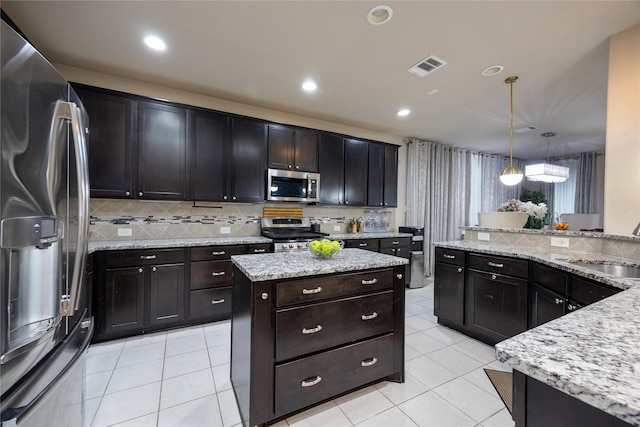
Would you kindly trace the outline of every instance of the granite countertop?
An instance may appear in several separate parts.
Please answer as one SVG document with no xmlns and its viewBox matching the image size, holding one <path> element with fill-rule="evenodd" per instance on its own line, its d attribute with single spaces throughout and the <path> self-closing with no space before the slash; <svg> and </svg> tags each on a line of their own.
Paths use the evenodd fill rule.
<svg viewBox="0 0 640 427">
<path fill-rule="evenodd" d="M 274 253 L 243 255 L 237 255 L 230 257 L 235 264 L 252 282 L 326 274 L 369 269 L 390 267 L 407 264 L 407 259 L 359 249 L 344 248 L 330 259 L 321 259 L 306 251 L 289 253 Z"/>
<path fill-rule="evenodd" d="M 640 426 L 640 279 L 623 279 L 571 264 L 567 261 L 577 260 L 614 262 L 637 266 L 637 261 L 597 254 L 577 253 L 554 253 L 541 249 L 517 246 L 491 244 L 474 241 L 433 243 L 437 247 L 467 250 L 476 252 L 529 259 L 603 283 L 626 290 L 610 297 L 515 336 L 496 345 L 496 356 L 498 360 L 525 374 L 635 426 Z"/>
<path fill-rule="evenodd" d="M 381 238 L 391 238 L 408 237 L 412 237 L 412 234 L 408 233 L 392 232 L 371 232 L 367 233 L 348 233 L 334 234 L 330 234 L 327 238 L 335 240 L 360 239 Z"/>
<path fill-rule="evenodd" d="M 228 237 L 194 238 L 158 239 L 134 240 L 108 241 L 100 241 L 88 242 L 89 253 L 105 250 L 147 249 L 152 248 L 194 247 L 198 246 L 221 245 L 250 244 L 272 243 L 271 239 L 260 236 L 233 236 Z"/>
<path fill-rule="evenodd" d="M 559 230 L 544 228 L 540 229 L 514 228 L 500 228 L 490 227 L 468 226 L 461 226 L 460 230 L 467 230 L 485 232 L 505 232 L 523 234 L 531 234 L 574 237 L 585 237 L 604 238 L 612 240 L 629 241 L 635 241 L 640 242 L 640 237 L 636 236 L 609 234 L 605 234 L 604 232 L 590 231 L 581 231 Z"/>
</svg>

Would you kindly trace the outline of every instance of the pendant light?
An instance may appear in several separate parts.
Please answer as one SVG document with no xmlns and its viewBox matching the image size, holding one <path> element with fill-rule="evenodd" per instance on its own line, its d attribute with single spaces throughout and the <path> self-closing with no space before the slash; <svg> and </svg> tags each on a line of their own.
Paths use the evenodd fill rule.
<svg viewBox="0 0 640 427">
<path fill-rule="evenodd" d="M 523 178 L 523 174 L 521 170 L 513 166 L 513 158 L 512 154 L 513 148 L 513 83 L 518 82 L 518 76 L 511 76 L 505 79 L 505 83 L 510 85 L 510 133 L 509 137 L 510 147 L 510 166 L 504 169 L 500 175 L 500 179 L 503 184 L 510 186 L 515 185 L 521 182 Z"/>
<path fill-rule="evenodd" d="M 525 166 L 525 174 L 528 181 L 537 181 L 551 183 L 558 183 L 565 182 L 569 177 L 569 168 L 563 166 L 546 163 L 539 163 Z M 549 152 L 550 140 L 548 139 L 556 136 L 556 132 L 547 132 L 540 135 L 547 139 L 547 161 L 549 158 Z"/>
</svg>

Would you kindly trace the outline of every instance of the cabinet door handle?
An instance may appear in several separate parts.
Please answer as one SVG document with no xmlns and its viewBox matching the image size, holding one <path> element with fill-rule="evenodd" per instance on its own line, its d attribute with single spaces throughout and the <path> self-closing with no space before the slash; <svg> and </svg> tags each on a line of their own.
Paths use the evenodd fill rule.
<svg viewBox="0 0 640 427">
<path fill-rule="evenodd" d="M 569 311 L 573 311 L 579 308 L 578 307 L 578 306 L 572 304 L 568 304 L 567 308 L 568 308 Z"/>
<path fill-rule="evenodd" d="M 377 312 L 373 312 L 372 314 L 368 315 L 361 315 L 361 318 L 363 321 L 370 320 L 377 318 L 378 315 Z"/>
<path fill-rule="evenodd" d="M 306 288 L 302 290 L 302 294 L 304 295 L 315 294 L 319 293 L 322 291 L 322 287 L 319 286 L 319 287 L 312 289 L 306 289 Z"/>
<path fill-rule="evenodd" d="M 362 280 L 361 283 L 363 285 L 372 285 L 377 283 L 378 281 L 378 279 L 376 278 L 374 278 L 370 280 Z"/>
<path fill-rule="evenodd" d="M 219 299 L 215 299 L 211 301 L 212 306 L 213 305 L 216 304 L 220 304 L 225 302 L 225 299 L 223 298 Z"/>
<path fill-rule="evenodd" d="M 454 259 L 456 258 L 455 255 L 452 255 L 444 253 L 443 256 L 444 258 L 449 259 Z"/>
<path fill-rule="evenodd" d="M 154 272 L 158 271 L 157 270 L 157 269 L 154 265 L 152 268 L 153 273 Z"/>
<path fill-rule="evenodd" d="M 497 278 L 498 277 L 494 274 L 492 274 L 491 277 L 492 280 L 496 280 Z"/>
<path fill-rule="evenodd" d="M 211 255 L 215 256 L 224 255 L 227 253 L 224 251 L 213 251 L 212 250 Z"/>
<path fill-rule="evenodd" d="M 143 268 L 138 268 L 138 270 L 137 270 L 139 274 L 143 273 L 144 269 L 143 271 Z"/>
<path fill-rule="evenodd" d="M 368 246 L 368 243 L 359 243 L 359 244 L 360 247 L 364 247 Z"/>
<path fill-rule="evenodd" d="M 222 276 L 226 274 L 227 273 L 223 271 L 221 272 L 212 272 L 211 274 L 213 277 Z"/>
<path fill-rule="evenodd" d="M 396 275 L 397 279 L 401 280 L 403 277 L 403 275 L 402 274 L 398 274 Z"/>
<path fill-rule="evenodd" d="M 144 196 L 143 195 L 143 192 L 139 192 L 138 195 L 140 197 Z"/>
<path fill-rule="evenodd" d="M 373 357 L 372 358 L 363 360 L 361 362 L 361 366 L 364 367 L 372 366 L 376 364 L 377 362 L 377 358 Z"/>
<path fill-rule="evenodd" d="M 491 262 L 488 262 L 488 266 L 493 267 L 499 268 L 503 268 L 504 266 L 504 264 Z"/>
<path fill-rule="evenodd" d="M 462 273 L 464 269 L 462 267 L 458 267 L 457 272 L 461 273 L 461 271 Z"/>
<path fill-rule="evenodd" d="M 257 248 L 252 251 L 255 253 L 262 253 L 266 252 L 266 249 L 264 248 Z"/>
<path fill-rule="evenodd" d="M 308 378 L 302 381 L 301 384 L 302 387 L 308 387 L 313 386 L 321 382 L 321 377 L 319 376 Z"/>
<path fill-rule="evenodd" d="M 126 197 L 130 196 L 130 192 L 128 191 L 127 191 L 125 192 L 125 196 L 128 196 Z"/>
<path fill-rule="evenodd" d="M 155 255 L 143 255 L 139 257 L 142 260 L 151 260 L 156 259 L 157 256 Z"/>
<path fill-rule="evenodd" d="M 556 305 L 558 305 L 564 303 L 564 300 L 557 298 L 556 297 L 554 301 Z"/>
<path fill-rule="evenodd" d="M 303 328 L 302 331 L 303 334 L 311 334 L 319 332 L 322 330 L 322 326 L 320 325 L 318 325 L 314 328 Z"/>
</svg>

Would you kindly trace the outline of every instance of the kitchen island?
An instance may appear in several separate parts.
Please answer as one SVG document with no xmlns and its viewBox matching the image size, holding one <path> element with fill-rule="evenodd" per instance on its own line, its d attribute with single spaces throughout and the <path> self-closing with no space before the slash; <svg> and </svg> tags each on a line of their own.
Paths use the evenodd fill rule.
<svg viewBox="0 0 640 427">
<path fill-rule="evenodd" d="M 231 380 L 244 426 L 269 425 L 289 415 L 369 384 L 383 380 L 404 382 L 404 266 L 408 261 L 403 258 L 357 249 L 343 249 L 331 259 L 320 259 L 306 252 L 232 256 L 234 271 L 232 305 Z"/>
<path fill-rule="evenodd" d="M 553 248 L 490 243 L 477 241 L 436 242 L 435 247 L 527 260 L 623 291 L 496 344 L 496 358 L 514 368 L 514 418 L 517 426 L 565 426 L 569 425 L 596 426 L 640 425 L 640 302 L 640 281 L 636 279 L 625 279 L 596 271 L 583 265 L 577 265 L 576 261 L 618 264 L 633 266 L 640 264 L 637 260 L 607 254 L 560 250 Z M 628 245 L 640 244 L 640 238 L 620 239 Z"/>
</svg>

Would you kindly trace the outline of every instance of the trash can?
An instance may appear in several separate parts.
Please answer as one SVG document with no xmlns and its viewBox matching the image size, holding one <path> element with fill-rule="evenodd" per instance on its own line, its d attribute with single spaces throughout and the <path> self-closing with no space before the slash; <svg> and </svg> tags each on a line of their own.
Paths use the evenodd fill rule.
<svg viewBox="0 0 640 427">
<path fill-rule="evenodd" d="M 409 288 L 419 288 L 425 286 L 424 275 L 424 256 L 423 251 L 411 251 L 410 256 L 411 273 L 410 277 Z"/>
</svg>

